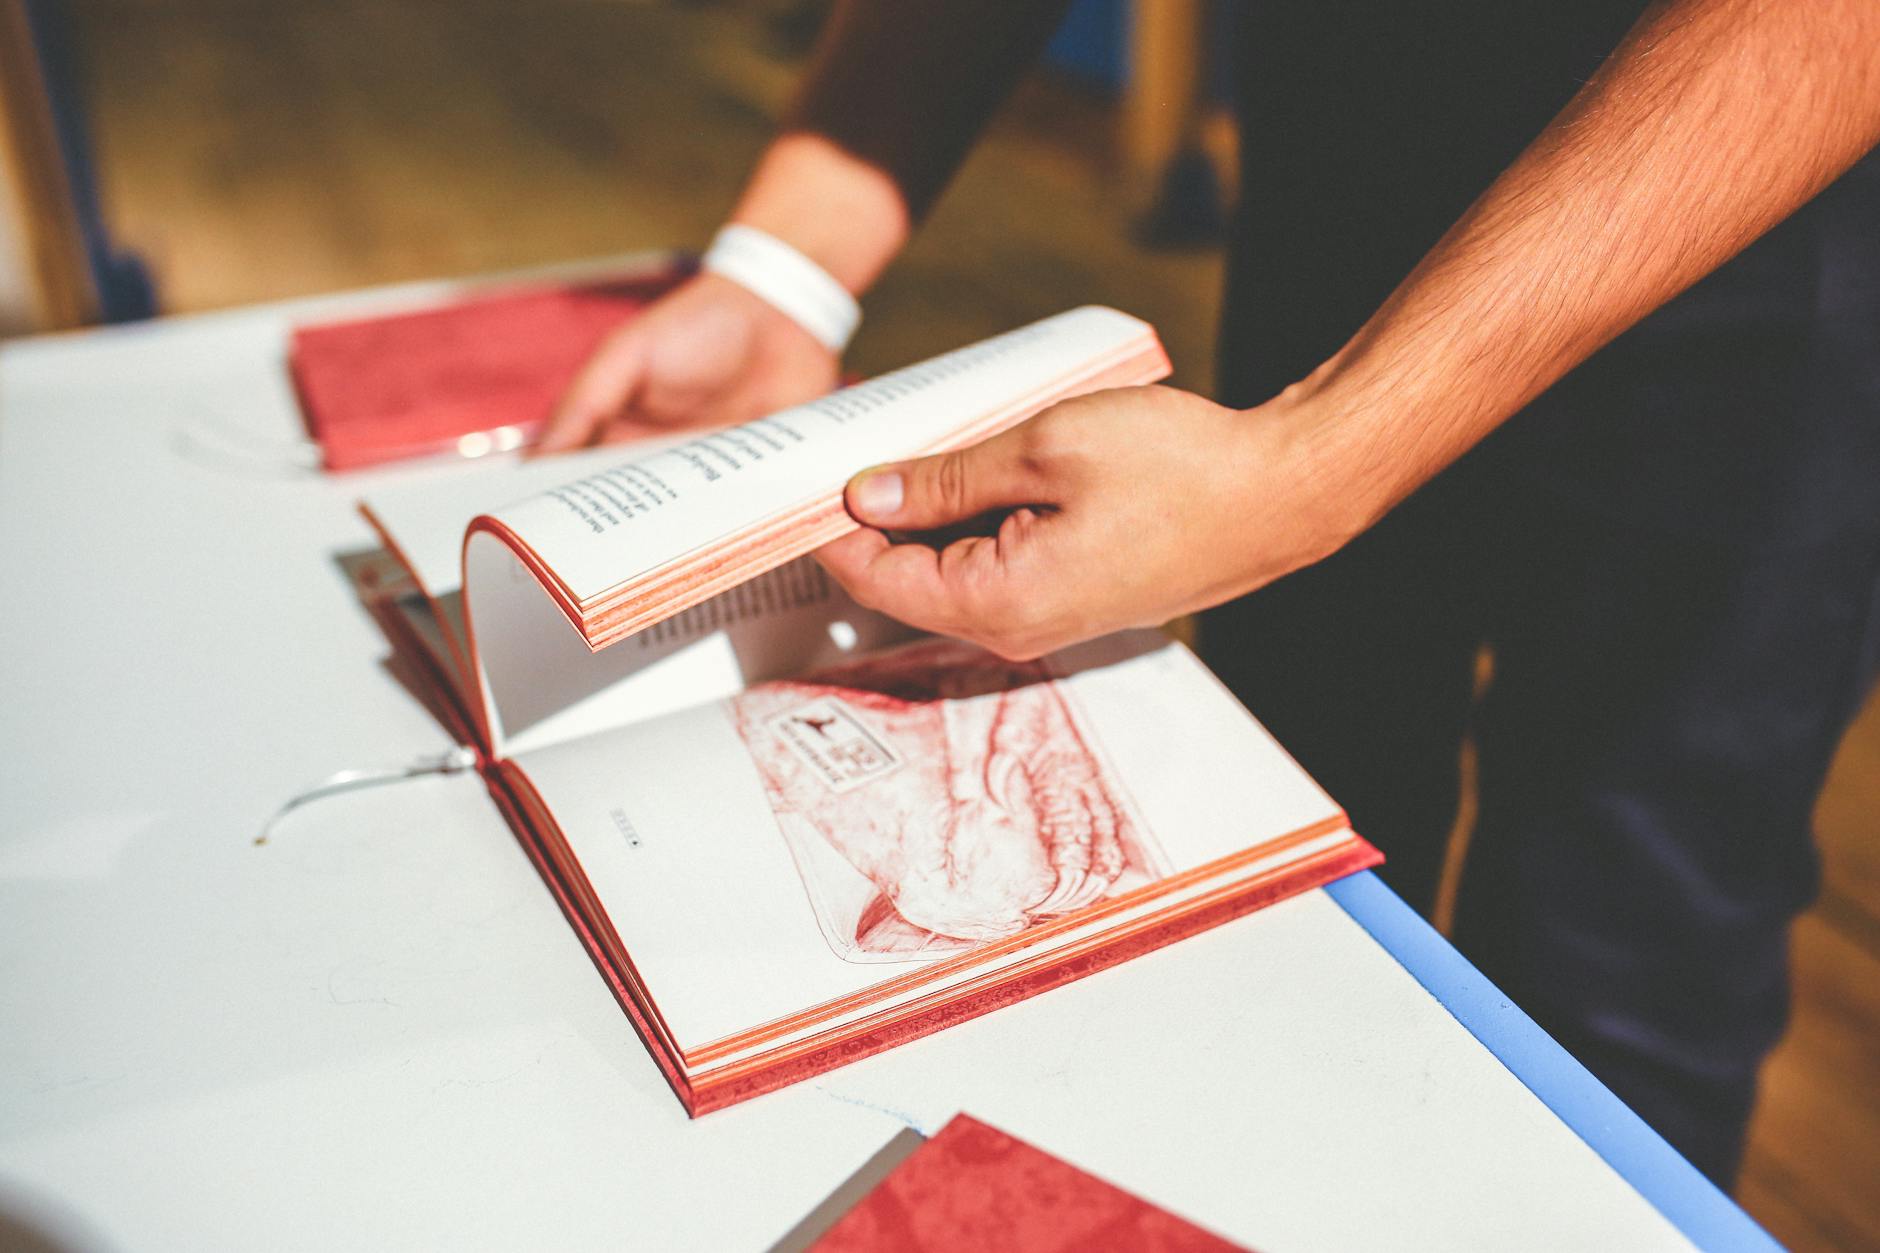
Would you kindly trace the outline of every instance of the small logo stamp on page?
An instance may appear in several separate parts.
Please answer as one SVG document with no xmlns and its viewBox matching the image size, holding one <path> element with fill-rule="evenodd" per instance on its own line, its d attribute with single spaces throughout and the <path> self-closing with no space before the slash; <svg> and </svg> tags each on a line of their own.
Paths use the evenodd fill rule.
<svg viewBox="0 0 1880 1253">
<path fill-rule="evenodd" d="M 846 793 L 894 771 L 902 759 L 880 738 L 867 728 L 842 701 L 832 697 L 822 697 L 768 720 L 769 728 L 811 768 L 812 772 L 836 793 Z"/>
</svg>

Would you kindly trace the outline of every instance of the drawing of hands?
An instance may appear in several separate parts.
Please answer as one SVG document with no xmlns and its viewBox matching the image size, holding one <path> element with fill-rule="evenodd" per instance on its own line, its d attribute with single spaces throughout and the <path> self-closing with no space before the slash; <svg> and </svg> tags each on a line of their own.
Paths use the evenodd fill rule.
<svg viewBox="0 0 1880 1253">
<path fill-rule="evenodd" d="M 969 939 L 985 939 L 1013 933 L 1040 919 L 1068 912 L 1099 900 L 1119 877 L 1126 861 L 1119 837 L 1121 811 L 1107 791 L 1096 759 L 1083 742 L 1058 692 L 1048 683 L 1035 683 L 989 695 L 937 702 L 946 734 L 948 799 L 943 821 L 928 829 L 914 828 L 906 836 L 935 845 L 926 856 L 909 859 L 915 873 L 887 889 L 902 916 L 934 932 Z"/>
<path fill-rule="evenodd" d="M 1059 689 L 1036 663 L 1011 663 L 951 641 L 933 641 L 823 675 L 816 682 L 770 685 L 736 698 L 739 721 L 777 810 L 800 816 L 880 891 L 852 923 L 824 919 L 869 952 L 917 952 L 938 936 L 971 943 L 999 938 L 1100 900 L 1122 876 L 1140 839 Z M 818 754 L 856 759 L 849 746 L 863 738 L 874 742 L 873 777 L 832 785 L 832 768 Z"/>
</svg>

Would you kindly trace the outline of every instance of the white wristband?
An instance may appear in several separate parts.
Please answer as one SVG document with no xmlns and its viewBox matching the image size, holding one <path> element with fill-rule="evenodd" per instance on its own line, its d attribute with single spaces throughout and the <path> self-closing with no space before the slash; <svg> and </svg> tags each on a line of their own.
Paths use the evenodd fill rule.
<svg viewBox="0 0 1880 1253">
<path fill-rule="evenodd" d="M 853 295 L 819 265 L 787 243 L 757 228 L 731 223 L 721 228 L 700 261 L 702 268 L 738 283 L 798 323 L 803 329 L 834 352 L 842 353 L 860 323 L 860 308 Z"/>
</svg>

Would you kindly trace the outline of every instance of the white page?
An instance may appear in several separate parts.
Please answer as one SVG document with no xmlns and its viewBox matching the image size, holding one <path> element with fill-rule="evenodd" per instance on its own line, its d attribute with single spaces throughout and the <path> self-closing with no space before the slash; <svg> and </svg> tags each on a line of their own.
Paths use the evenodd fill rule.
<svg viewBox="0 0 1880 1253">
<path fill-rule="evenodd" d="M 604 649 L 594 653 L 513 550 L 489 533 L 474 533 L 466 550 L 466 567 L 477 594 L 468 607 L 477 650 L 479 697 L 490 719 L 491 750 L 499 758 L 728 696 L 754 682 L 824 665 L 911 634 L 907 627 L 857 606 L 811 558 L 799 559 Z"/>
<path fill-rule="evenodd" d="M 375 493 L 364 505 L 427 592 L 441 604 L 461 594 L 479 652 L 468 700 L 485 713 L 491 749 L 499 756 L 720 696 L 754 680 L 790 672 L 904 635 L 906 631 L 858 608 L 816 572 L 820 595 L 786 597 L 781 610 L 768 602 L 769 583 L 803 583 L 806 573 L 731 590 L 700 606 L 678 628 L 722 620 L 728 627 L 686 643 L 669 630 L 598 660 L 576 645 L 531 573 L 481 532 L 464 548 L 464 532 L 474 512 L 499 490 L 559 485 L 497 515 L 522 532 L 566 580 L 555 545 L 536 542 L 558 534 L 614 583 L 638 560 L 604 532 L 653 536 L 652 543 L 696 546 L 688 535 L 724 532 L 731 517 L 764 517 L 814 491 L 805 483 L 837 484 L 844 459 L 870 449 L 912 451 L 1035 392 L 1047 392 L 1155 342 L 1148 325 L 1110 309 L 1079 309 L 739 428 L 644 445 L 625 463 L 618 448 L 466 471 Z M 680 466 L 706 479 L 681 500 L 671 487 Z"/>
<path fill-rule="evenodd" d="M 870 464 L 918 454 L 979 418 L 1029 396 L 1048 394 L 1079 374 L 1155 340 L 1147 324 L 1109 308 L 1088 307 L 1070 311 L 740 426 L 701 435 L 668 450 L 633 457 L 502 509 L 493 514 L 533 549 L 581 602 L 750 525 L 827 493 Z"/>
<path fill-rule="evenodd" d="M 412 481 L 389 484 L 367 494 L 361 502 L 395 545 L 425 592 L 435 598 L 447 596 L 461 587 L 463 538 L 472 518 L 495 505 L 549 489 L 578 476 L 619 464 L 623 459 L 682 442 L 685 437 L 664 437 L 543 457 L 503 457 L 430 470 Z"/>
<path fill-rule="evenodd" d="M 881 712 L 843 696 L 832 711 L 815 685 L 793 682 L 760 689 L 734 707 L 723 701 L 516 758 L 556 819 L 681 1047 L 690 1049 L 871 985 L 927 958 L 960 951 L 961 941 L 925 955 L 891 947 L 895 930 L 875 952 L 857 938 L 877 883 L 858 870 L 853 847 L 836 853 L 826 818 L 899 830 L 921 823 L 932 788 L 907 807 L 875 785 L 900 770 L 906 795 L 928 763 L 955 759 L 963 768 L 943 783 L 956 833 L 947 851 L 986 864 L 1045 829 L 1006 832 L 988 803 L 1000 749 L 986 759 L 987 732 L 971 708 L 926 745 L 912 716 Z M 1066 675 L 1055 683 L 1094 771 L 1049 735 L 1014 745 L 1043 783 L 1094 777 L 1128 852 L 1112 890 L 1127 889 L 1334 817 L 1338 810 L 1182 646 L 1143 631 L 1094 643 L 1053 661 Z M 756 717 L 852 718 L 885 746 L 872 759 L 847 751 L 858 742 L 831 723 L 823 760 L 858 804 L 780 809 L 747 737 Z M 933 902 L 931 883 L 903 875 L 895 910 L 910 915 L 919 893 L 922 919 L 950 906 L 972 926 L 997 917 L 998 899 Z M 1013 807 L 1021 812 L 1063 810 L 1040 786 Z M 958 815 L 971 805 L 985 823 L 972 831 Z"/>
</svg>

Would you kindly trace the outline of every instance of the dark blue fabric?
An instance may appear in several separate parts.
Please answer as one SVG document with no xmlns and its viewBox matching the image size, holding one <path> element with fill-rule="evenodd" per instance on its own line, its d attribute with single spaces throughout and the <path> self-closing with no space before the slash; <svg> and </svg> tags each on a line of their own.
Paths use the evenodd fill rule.
<svg viewBox="0 0 1880 1253">
<path fill-rule="evenodd" d="M 25 9 L 45 82 L 64 165 L 99 304 L 98 318 L 108 323 L 148 318 L 156 313 L 156 293 L 151 276 L 139 257 L 114 246 L 101 210 L 80 86 L 80 53 L 63 5 L 55 0 L 28 0 Z"/>
<path fill-rule="evenodd" d="M 1479 742 L 1481 809 L 1460 899 L 1456 943 L 1467 956 L 1701 1169 L 1725 1183 L 1735 1172 L 1758 1064 L 1786 1021 L 1787 926 L 1818 886 L 1809 817 L 1831 754 L 1873 678 L 1880 626 L 1880 158 L 1872 157 L 1787 223 L 1591 360 L 1338 556 L 1203 618 L 1207 659 L 1390 857 L 1382 876 L 1412 904 L 1428 908 L 1457 801 L 1457 742 L 1471 725 Z M 1469 200 L 1564 101 L 1637 6 L 1477 5 L 1476 0 L 1391 6 L 1390 26 L 1368 25 L 1345 0 L 1331 6 L 1275 6 L 1266 46 L 1248 45 L 1248 151 L 1270 157 L 1241 213 L 1222 341 L 1221 398 L 1242 405 L 1266 399 L 1336 348 Z M 1495 678 L 1478 705 L 1472 695 L 1474 657 L 1488 644 Z M 1365 70 L 1330 85 L 1312 76 L 1343 54 Z M 1293 134 L 1262 138 L 1281 100 Z M 1412 39 L 1421 62 L 1374 43 Z M 1467 26 L 1490 7 L 1485 36 Z"/>
</svg>

